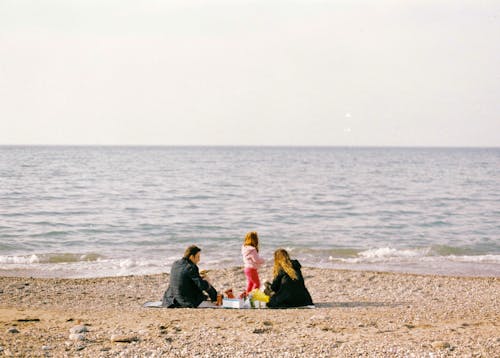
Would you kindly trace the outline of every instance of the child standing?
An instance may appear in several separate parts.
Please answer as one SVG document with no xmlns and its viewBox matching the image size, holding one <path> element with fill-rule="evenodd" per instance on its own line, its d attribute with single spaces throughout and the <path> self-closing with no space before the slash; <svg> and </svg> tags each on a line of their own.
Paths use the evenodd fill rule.
<svg viewBox="0 0 500 358">
<path fill-rule="evenodd" d="M 258 236 L 257 232 L 253 231 L 248 233 L 247 233 L 241 250 L 243 258 L 244 266 L 244 271 L 247 281 L 247 285 L 246 292 L 248 293 L 254 289 L 260 287 L 260 282 L 258 274 L 258 268 L 263 264 L 265 260 L 259 256 L 259 243 Z"/>
</svg>

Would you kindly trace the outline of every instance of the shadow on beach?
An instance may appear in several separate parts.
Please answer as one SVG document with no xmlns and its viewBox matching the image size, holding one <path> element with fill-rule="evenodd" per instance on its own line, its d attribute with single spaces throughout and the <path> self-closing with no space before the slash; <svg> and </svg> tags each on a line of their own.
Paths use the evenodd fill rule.
<svg viewBox="0 0 500 358">
<path fill-rule="evenodd" d="M 406 304 L 402 302 L 395 303 L 383 302 L 359 302 L 353 301 L 355 302 L 315 302 L 315 306 L 318 308 L 348 308 L 371 307 L 395 307 L 400 306 Z"/>
</svg>

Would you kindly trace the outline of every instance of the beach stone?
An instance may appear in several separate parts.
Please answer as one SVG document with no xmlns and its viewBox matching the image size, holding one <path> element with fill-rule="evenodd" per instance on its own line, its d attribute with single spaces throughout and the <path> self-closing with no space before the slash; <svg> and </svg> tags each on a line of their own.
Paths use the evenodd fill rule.
<svg viewBox="0 0 500 358">
<path fill-rule="evenodd" d="M 84 325 L 77 325 L 79 326 L 75 326 L 70 329 L 70 333 L 75 334 L 88 332 L 88 330 L 86 326 Z"/>
<path fill-rule="evenodd" d="M 14 327 L 12 327 L 8 329 L 7 332 L 8 333 L 14 334 L 19 333 L 20 333 L 18 329 Z"/>
<path fill-rule="evenodd" d="M 445 349 L 450 348 L 450 344 L 448 342 L 442 341 L 436 341 L 431 343 L 432 347 L 436 349 Z"/>
<path fill-rule="evenodd" d="M 85 340 L 85 338 L 84 334 L 80 333 L 72 333 L 69 335 L 69 339 L 75 341 L 81 341 Z"/>
<path fill-rule="evenodd" d="M 257 328 L 253 330 L 252 333 L 256 334 L 260 334 L 269 332 L 270 330 L 270 328 Z"/>
<path fill-rule="evenodd" d="M 42 350 L 50 350 L 51 348 L 52 347 L 45 345 L 47 346 L 42 346 Z"/>
<path fill-rule="evenodd" d="M 17 322 L 40 322 L 40 319 L 38 318 L 21 318 L 23 319 L 18 319 Z"/>
<path fill-rule="evenodd" d="M 118 335 L 113 335 L 111 336 L 111 340 L 112 342 L 127 343 L 131 343 L 139 340 L 138 339 L 136 336 Z"/>
</svg>

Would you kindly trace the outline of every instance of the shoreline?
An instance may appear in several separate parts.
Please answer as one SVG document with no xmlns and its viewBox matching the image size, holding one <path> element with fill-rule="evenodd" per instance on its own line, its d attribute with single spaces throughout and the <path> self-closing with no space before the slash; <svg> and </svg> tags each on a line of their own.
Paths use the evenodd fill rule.
<svg viewBox="0 0 500 358">
<path fill-rule="evenodd" d="M 400 275 L 433 276 L 455 278 L 496 278 L 500 279 L 500 273 L 493 269 L 486 271 L 475 271 L 467 273 L 457 272 L 446 273 L 429 271 L 427 272 L 422 272 L 419 270 L 408 270 L 404 271 L 397 268 L 390 269 L 386 267 L 382 268 L 373 267 L 368 265 L 362 266 L 357 267 L 347 267 L 343 266 L 337 267 L 303 266 L 309 269 L 354 272 L 361 272 L 382 274 L 384 273 Z M 170 267 L 168 271 L 139 273 L 129 272 L 110 274 L 99 274 L 95 275 L 89 274 L 79 276 L 66 273 L 59 273 L 55 276 L 53 270 L 42 271 L 34 268 L 27 268 L 5 269 L 0 268 L 0 277 L 17 278 L 54 279 L 67 279 L 71 280 L 86 279 L 113 278 L 136 276 L 150 276 L 168 274 Z M 240 266 L 232 266 L 216 268 L 201 265 L 200 269 L 205 269 L 211 271 L 216 271 L 233 269 Z M 73 273 L 78 270 L 72 270 Z M 269 265 L 266 266 L 269 270 Z"/>
<path fill-rule="evenodd" d="M 427 356 L 471 356 L 496 357 L 500 351 L 500 278 L 428 275 L 304 267 L 302 272 L 317 309 L 298 309 L 276 310 L 266 309 L 244 310 L 220 309 L 166 309 L 142 308 L 143 302 L 160 300 L 168 284 L 169 274 L 135 275 L 93 278 L 40 278 L 0 276 L 0 356 L 63 356 L 94 357 L 147 356 L 151 357 L 206 356 L 233 357 L 255 355 L 263 357 L 289 356 L 293 357 L 368 356 L 382 357 Z M 232 288 L 236 292 L 241 291 L 246 283 L 241 266 L 208 271 L 209 277 L 216 290 Z M 80 339 L 70 338 L 70 329 L 84 324 L 88 331 Z M 271 277 L 271 267 L 260 270 L 261 281 Z"/>
</svg>

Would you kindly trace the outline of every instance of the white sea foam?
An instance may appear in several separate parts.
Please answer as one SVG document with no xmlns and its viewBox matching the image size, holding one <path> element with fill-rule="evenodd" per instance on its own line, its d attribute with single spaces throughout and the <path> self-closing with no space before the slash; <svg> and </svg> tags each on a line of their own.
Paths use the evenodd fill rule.
<svg viewBox="0 0 500 358">
<path fill-rule="evenodd" d="M 330 256 L 329 258 L 331 261 L 336 260 L 343 262 L 350 263 L 365 263 L 386 262 L 391 261 L 413 259 L 425 257 L 429 254 L 430 249 L 426 248 L 418 249 L 398 249 L 387 247 L 382 248 L 377 248 L 359 252 L 357 257 L 341 258 L 337 258 Z"/>
<path fill-rule="evenodd" d="M 8 256 L 0 256 L 0 265 L 9 264 L 27 265 L 31 264 L 38 263 L 40 262 L 40 258 L 36 255 L 30 255 L 14 256 L 10 256 L 6 255 Z"/>
<path fill-rule="evenodd" d="M 118 260 L 117 259 L 118 273 L 116 269 L 112 264 L 110 268 L 114 273 L 119 275 L 140 274 L 151 273 L 155 273 L 159 272 L 164 265 L 163 260 L 154 260 L 142 258 L 141 259 L 130 258 L 126 259 Z"/>
<path fill-rule="evenodd" d="M 129 269 L 136 266 L 136 264 L 135 260 L 130 259 L 126 259 L 119 262 L 119 265 L 121 269 Z"/>
<path fill-rule="evenodd" d="M 451 261 L 462 262 L 483 263 L 495 263 L 500 264 L 500 255 L 496 255 L 488 254 L 490 255 L 462 256 L 454 256 L 456 255 L 445 256 L 445 258 Z"/>
<path fill-rule="evenodd" d="M 405 257 L 403 258 L 412 257 L 420 257 L 424 256 L 428 253 L 429 249 L 397 249 L 387 247 L 372 249 L 360 252 L 359 255 L 360 257 L 368 259 L 383 259 L 389 257 Z"/>
<path fill-rule="evenodd" d="M 90 253 L 83 254 L 73 253 L 40 253 L 42 254 L 20 255 L 0 255 L 0 264 L 23 264 L 27 265 L 34 264 L 62 263 L 76 262 L 83 261 L 96 261 L 101 260 L 103 256 L 98 254 Z"/>
<path fill-rule="evenodd" d="M 500 255 L 489 254 L 487 255 L 436 255 L 432 248 L 404 249 L 399 249 L 384 247 L 359 252 L 356 257 L 350 257 L 346 258 L 330 256 L 327 258 L 331 262 L 341 262 L 351 264 L 391 263 L 393 264 L 402 263 L 437 262 L 478 263 L 483 263 L 500 264 Z"/>
<path fill-rule="evenodd" d="M 143 258 L 129 259 L 101 259 L 93 261 L 85 261 L 48 263 L 48 262 L 43 263 L 34 259 L 31 262 L 27 259 L 0 257 L 0 271 L 4 274 L 9 275 L 9 272 L 16 276 L 51 277 L 58 277 L 75 278 L 135 275 L 155 274 L 165 272 L 169 272 L 171 263 L 163 260 Z"/>
</svg>

